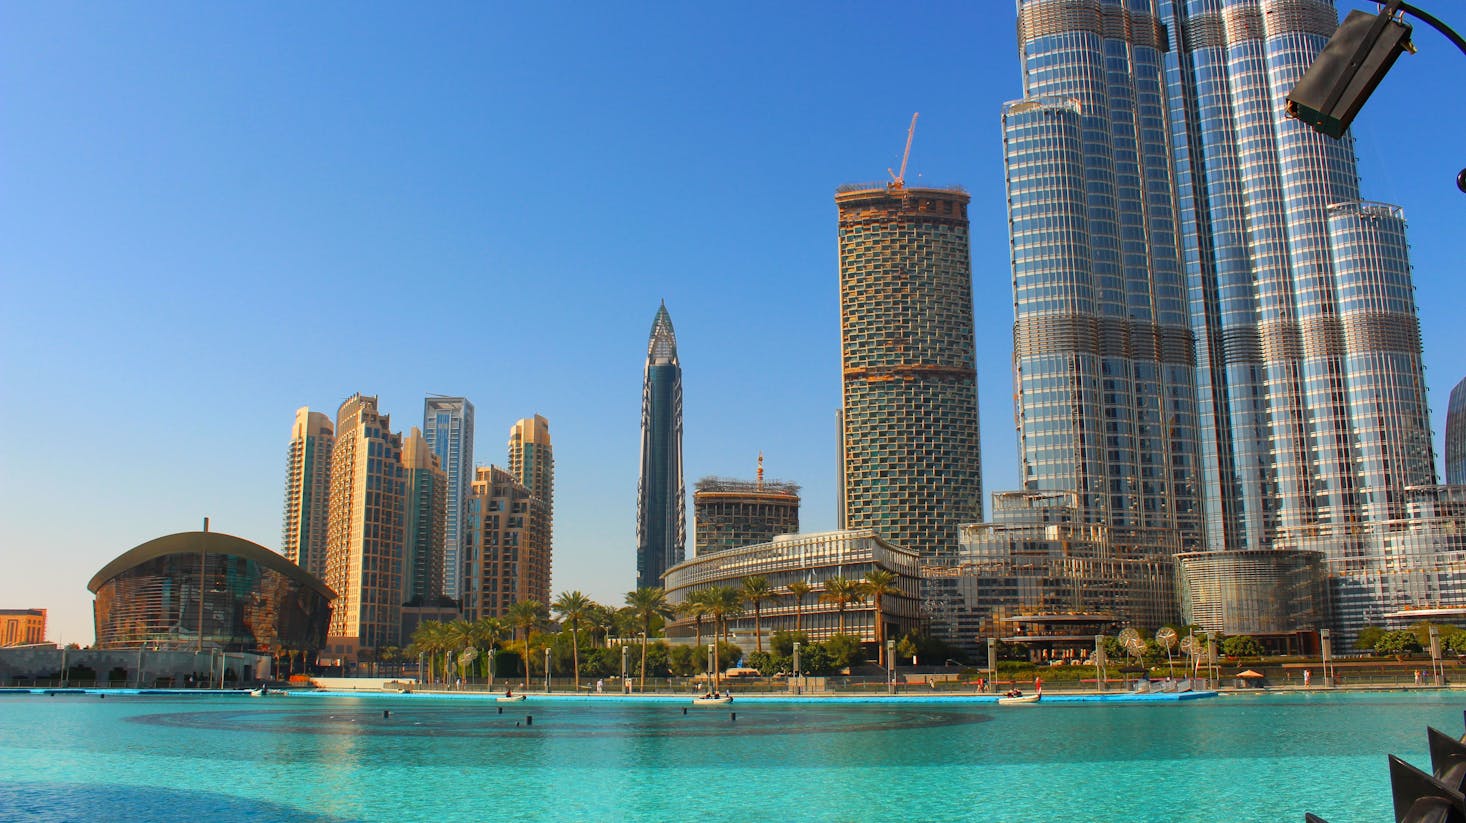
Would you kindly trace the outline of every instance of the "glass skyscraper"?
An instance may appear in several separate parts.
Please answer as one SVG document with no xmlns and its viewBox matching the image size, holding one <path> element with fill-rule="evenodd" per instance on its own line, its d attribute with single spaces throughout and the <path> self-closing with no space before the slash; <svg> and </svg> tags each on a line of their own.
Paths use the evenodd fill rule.
<svg viewBox="0 0 1466 823">
<path fill-rule="evenodd" d="M 675 335 L 670 317 L 663 302 L 655 316 L 649 339 L 644 375 L 637 519 L 637 587 L 662 587 L 662 573 L 685 559 L 685 491 L 682 461 L 682 382 Z"/>
<path fill-rule="evenodd" d="M 460 584 L 463 510 L 474 479 L 473 445 L 474 441 L 474 405 L 465 398 L 432 395 L 425 398 L 422 430 L 425 438 L 447 476 L 446 513 L 443 550 L 443 594 L 456 600 L 461 598 L 462 592 Z"/>
<path fill-rule="evenodd" d="M 1111 523 L 1175 526 L 1185 546 L 1217 551 L 1293 548 L 1321 549 L 1334 579 L 1377 574 L 1386 558 L 1359 538 L 1365 525 L 1405 516 L 1409 487 L 1434 483 L 1433 459 L 1403 216 L 1392 206 L 1361 201 L 1351 138 L 1336 142 L 1283 115 L 1282 100 L 1336 28 L 1337 11 L 1325 0 L 1019 0 L 1019 35 L 1025 98 L 1003 110 L 1017 317 L 1015 344 L 1024 481 L 1029 488 L 1074 488 L 1086 507 Z M 1334 617 L 1348 635 L 1368 616 L 1353 606 Z"/>
<path fill-rule="evenodd" d="M 967 194 L 959 189 L 911 188 L 895 183 L 845 186 L 838 189 L 842 384 L 841 445 L 842 527 L 853 530 L 869 529 L 891 544 L 916 553 L 925 563 L 955 554 L 961 525 L 981 519 L 981 471 Z"/>
<path fill-rule="evenodd" d="M 1453 485 L 1466 485 L 1466 378 L 1452 389 L 1449 399 L 1445 438 L 1445 461 L 1446 483 Z"/>
</svg>

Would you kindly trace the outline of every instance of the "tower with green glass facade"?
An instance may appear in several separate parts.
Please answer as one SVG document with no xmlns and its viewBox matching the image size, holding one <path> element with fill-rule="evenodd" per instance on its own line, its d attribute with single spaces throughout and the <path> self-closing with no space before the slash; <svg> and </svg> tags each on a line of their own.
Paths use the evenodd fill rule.
<svg viewBox="0 0 1466 823">
<path fill-rule="evenodd" d="M 838 192 L 842 386 L 841 443 L 844 529 L 870 529 L 890 543 L 918 554 L 925 563 L 952 556 L 956 551 L 960 525 L 982 519 L 981 470 L 967 193 L 959 189 L 911 188 L 896 183 L 844 186 Z"/>
<path fill-rule="evenodd" d="M 655 316 L 649 339 L 644 374 L 637 518 L 637 587 L 662 587 L 662 573 L 685 559 L 685 491 L 682 461 L 682 382 L 675 333 L 664 302 Z"/>
</svg>

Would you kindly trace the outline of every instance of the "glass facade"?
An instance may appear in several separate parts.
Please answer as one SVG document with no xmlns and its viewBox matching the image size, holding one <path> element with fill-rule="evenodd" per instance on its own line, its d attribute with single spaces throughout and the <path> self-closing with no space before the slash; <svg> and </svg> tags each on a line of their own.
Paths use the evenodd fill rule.
<svg viewBox="0 0 1466 823">
<path fill-rule="evenodd" d="M 466 508 L 465 539 L 461 573 L 464 585 L 461 613 L 469 621 L 489 617 L 503 617 L 514 603 L 528 599 L 547 605 L 551 602 L 550 583 L 549 516 L 548 507 L 511 473 L 494 466 L 479 467 Z"/>
<path fill-rule="evenodd" d="M 1249 550 L 1188 553 L 1178 555 L 1177 561 L 1183 581 L 1184 608 L 1192 623 L 1203 630 L 1231 635 L 1283 635 L 1324 628 L 1330 625 L 1330 602 L 1324 555 L 1320 552 L 1276 550 Z"/>
<path fill-rule="evenodd" d="M 1403 217 L 1393 206 L 1361 202 L 1352 138 L 1334 141 L 1283 115 L 1282 100 L 1335 30 L 1338 11 L 1324 0 L 1019 0 L 1019 28 L 1025 99 L 1004 109 L 1018 326 L 1015 342 L 1025 485 L 1075 489 L 1110 524 L 1174 522 L 1187 548 L 1223 551 L 1319 547 L 1338 592 L 1368 589 L 1390 561 L 1363 532 L 1404 517 L 1412 487 L 1434 483 L 1433 458 Z M 1348 636 L 1377 605 L 1345 597 L 1334 611 L 1335 628 Z M 1066 393 L 1075 411 L 1065 416 L 1058 392 Z"/>
<path fill-rule="evenodd" d="M 781 595 L 761 606 L 759 624 L 765 634 L 801 629 L 813 640 L 824 640 L 840 632 L 841 616 L 836 604 L 820 601 L 824 582 L 834 577 L 861 580 L 868 571 L 879 569 L 895 573 L 900 593 L 881 599 L 887 637 L 893 638 L 918 626 L 919 558 L 913 553 L 890 544 L 868 529 L 783 536 L 769 542 L 701 556 L 670 568 L 665 577 L 668 601 L 674 605 L 685 601 L 694 591 L 715 586 L 740 587 L 747 576 L 763 576 Z M 876 642 L 875 605 L 867 600 L 848 603 L 843 615 L 844 630 L 864 642 Z M 738 635 L 752 634 L 755 619 L 751 609 L 729 620 L 729 627 Z M 669 636 L 690 638 L 696 631 L 693 619 L 679 618 L 668 625 Z M 786 586 L 799 580 L 814 587 L 800 601 L 788 592 Z M 703 619 L 703 633 L 707 638 L 709 620 Z"/>
<path fill-rule="evenodd" d="M 841 444 L 843 492 L 840 520 L 845 529 L 867 529 L 929 561 L 955 552 L 959 525 L 981 519 L 981 460 L 977 400 L 967 194 L 959 189 L 908 188 L 892 186 L 850 185 L 838 190 L 842 380 Z"/>
<path fill-rule="evenodd" d="M 97 648 L 159 647 L 191 650 L 195 648 L 269 652 L 288 649 L 310 652 L 324 648 L 334 593 L 319 580 L 276 553 L 241 538 L 210 532 L 192 532 L 166 536 L 140 545 L 110 562 L 87 585 L 96 597 L 94 609 Z"/>
<path fill-rule="evenodd" d="M 1055 614 L 1104 616 L 1100 622 L 1139 627 L 1151 631 L 1177 619 L 1173 555 L 1178 545 L 1175 531 L 1160 528 L 1143 536 L 1132 529 L 1123 552 L 1105 526 L 1087 521 L 1088 513 L 1078 506 L 1075 491 L 1052 492 L 1006 492 L 993 495 L 992 522 L 963 526 L 959 551 L 948 562 L 922 566 L 922 595 L 934 636 L 974 653 L 984 647 L 985 639 L 1012 633 L 1011 618 L 1027 615 Z"/>
<path fill-rule="evenodd" d="M 438 605 L 442 597 L 444 570 L 444 535 L 446 524 L 448 481 L 437 454 L 433 453 L 419 429 L 414 426 L 403 443 L 402 457 L 404 481 L 404 541 L 401 602 L 419 606 Z"/>
<path fill-rule="evenodd" d="M 649 339 L 644 378 L 641 430 L 640 474 L 638 488 L 637 533 L 637 587 L 662 587 L 662 574 L 685 558 L 686 518 L 686 497 L 682 461 L 682 381 L 674 328 L 663 303 L 655 316 Z"/>
<path fill-rule="evenodd" d="M 1452 389 L 1449 399 L 1445 439 L 1445 459 L 1446 483 L 1453 485 L 1466 485 L 1466 378 Z"/>
<path fill-rule="evenodd" d="M 444 569 L 442 593 L 455 600 L 460 597 L 459 562 L 463 536 L 463 509 L 473 483 L 475 466 L 473 455 L 474 433 L 474 406 L 465 397 L 434 396 L 425 398 L 422 430 L 427 441 L 447 476 L 446 514 L 443 538 Z"/>
</svg>

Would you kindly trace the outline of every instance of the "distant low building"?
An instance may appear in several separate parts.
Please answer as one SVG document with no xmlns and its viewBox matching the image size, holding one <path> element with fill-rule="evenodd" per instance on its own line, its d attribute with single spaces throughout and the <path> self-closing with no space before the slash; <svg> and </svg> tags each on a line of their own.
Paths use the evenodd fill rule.
<svg viewBox="0 0 1466 823">
<path fill-rule="evenodd" d="M 1014 491 L 993 494 L 992 522 L 963 525 L 955 562 L 923 566 L 923 597 L 933 635 L 966 651 L 985 649 L 987 638 L 1013 635 L 1014 618 L 1067 615 L 1083 618 L 1082 622 L 1134 626 L 1151 631 L 1179 617 L 1172 552 L 1177 548 L 1175 532 L 1155 529 L 1148 544 L 1140 529 L 1126 529 L 1124 544 L 1119 544 L 1104 525 L 1086 522 L 1077 509 L 1075 493 Z"/>
<path fill-rule="evenodd" d="M 0 647 L 43 643 L 45 639 L 46 625 L 46 609 L 0 609 Z"/>
<path fill-rule="evenodd" d="M 778 536 L 799 532 L 800 486 L 788 482 L 763 480 L 762 457 L 760 457 L 758 479 L 752 482 L 713 477 L 704 478 L 697 483 L 694 495 L 695 527 L 695 548 L 697 556 L 768 542 Z"/>
<path fill-rule="evenodd" d="M 900 593 L 882 598 L 886 637 L 895 638 L 918 626 L 919 559 L 915 553 L 890 544 L 868 529 L 779 536 L 771 541 L 696 557 L 669 568 L 663 579 L 669 602 L 674 605 L 684 602 L 697 591 L 716 586 L 740 587 L 745 577 L 764 576 L 779 596 L 761 606 L 759 620 L 764 634 L 799 628 L 813 640 L 824 640 L 840 632 L 841 614 L 836 603 L 821 601 L 827 582 L 836 576 L 859 581 L 870 571 L 878 569 L 895 573 Z M 874 604 L 868 600 L 847 603 L 843 614 L 844 631 L 870 644 L 876 641 Z M 751 608 L 729 622 L 734 635 L 751 638 L 754 628 L 754 612 Z M 674 638 L 692 636 L 696 630 L 694 619 L 680 616 L 668 625 L 668 635 Z M 813 587 L 802 599 L 793 595 L 787 586 L 797 581 Z M 710 620 L 703 619 L 704 639 L 708 638 Z M 750 638 L 744 651 L 753 649 Z"/>
<path fill-rule="evenodd" d="M 324 648 L 334 592 L 318 579 L 275 552 L 241 538 L 213 531 L 177 533 L 145 542 L 114 559 L 93 577 L 87 587 L 96 596 L 94 611 L 97 649 L 135 648 L 273 653 L 285 649 L 307 652 Z"/>
</svg>

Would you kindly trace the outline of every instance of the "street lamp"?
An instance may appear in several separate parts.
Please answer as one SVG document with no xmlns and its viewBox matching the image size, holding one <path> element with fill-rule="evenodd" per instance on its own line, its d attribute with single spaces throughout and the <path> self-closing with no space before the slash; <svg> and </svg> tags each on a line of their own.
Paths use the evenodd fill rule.
<svg viewBox="0 0 1466 823">
<path fill-rule="evenodd" d="M 894 679 L 895 659 L 894 654 L 895 644 L 895 640 L 886 640 L 886 657 L 888 665 L 888 694 L 894 694 Z"/>
<path fill-rule="evenodd" d="M 623 695 L 627 692 L 628 664 L 628 648 L 623 641 L 621 647 L 621 688 Z"/>
<path fill-rule="evenodd" d="M 545 651 L 545 691 L 548 695 L 551 689 L 550 681 L 551 675 L 550 671 L 551 657 L 551 649 L 547 646 L 544 651 Z"/>
<path fill-rule="evenodd" d="M 646 664 L 647 644 L 647 633 L 643 631 L 638 633 L 641 639 L 640 681 L 639 686 L 639 691 L 645 693 Z"/>
<path fill-rule="evenodd" d="M 491 692 L 494 688 L 495 672 L 496 647 L 492 642 L 489 650 L 488 669 L 488 677 L 489 679 L 488 688 Z"/>
<path fill-rule="evenodd" d="M 796 641 L 792 645 L 793 657 L 793 673 L 796 683 L 796 692 L 802 692 L 802 683 L 800 679 L 800 655 L 801 643 Z"/>
</svg>

